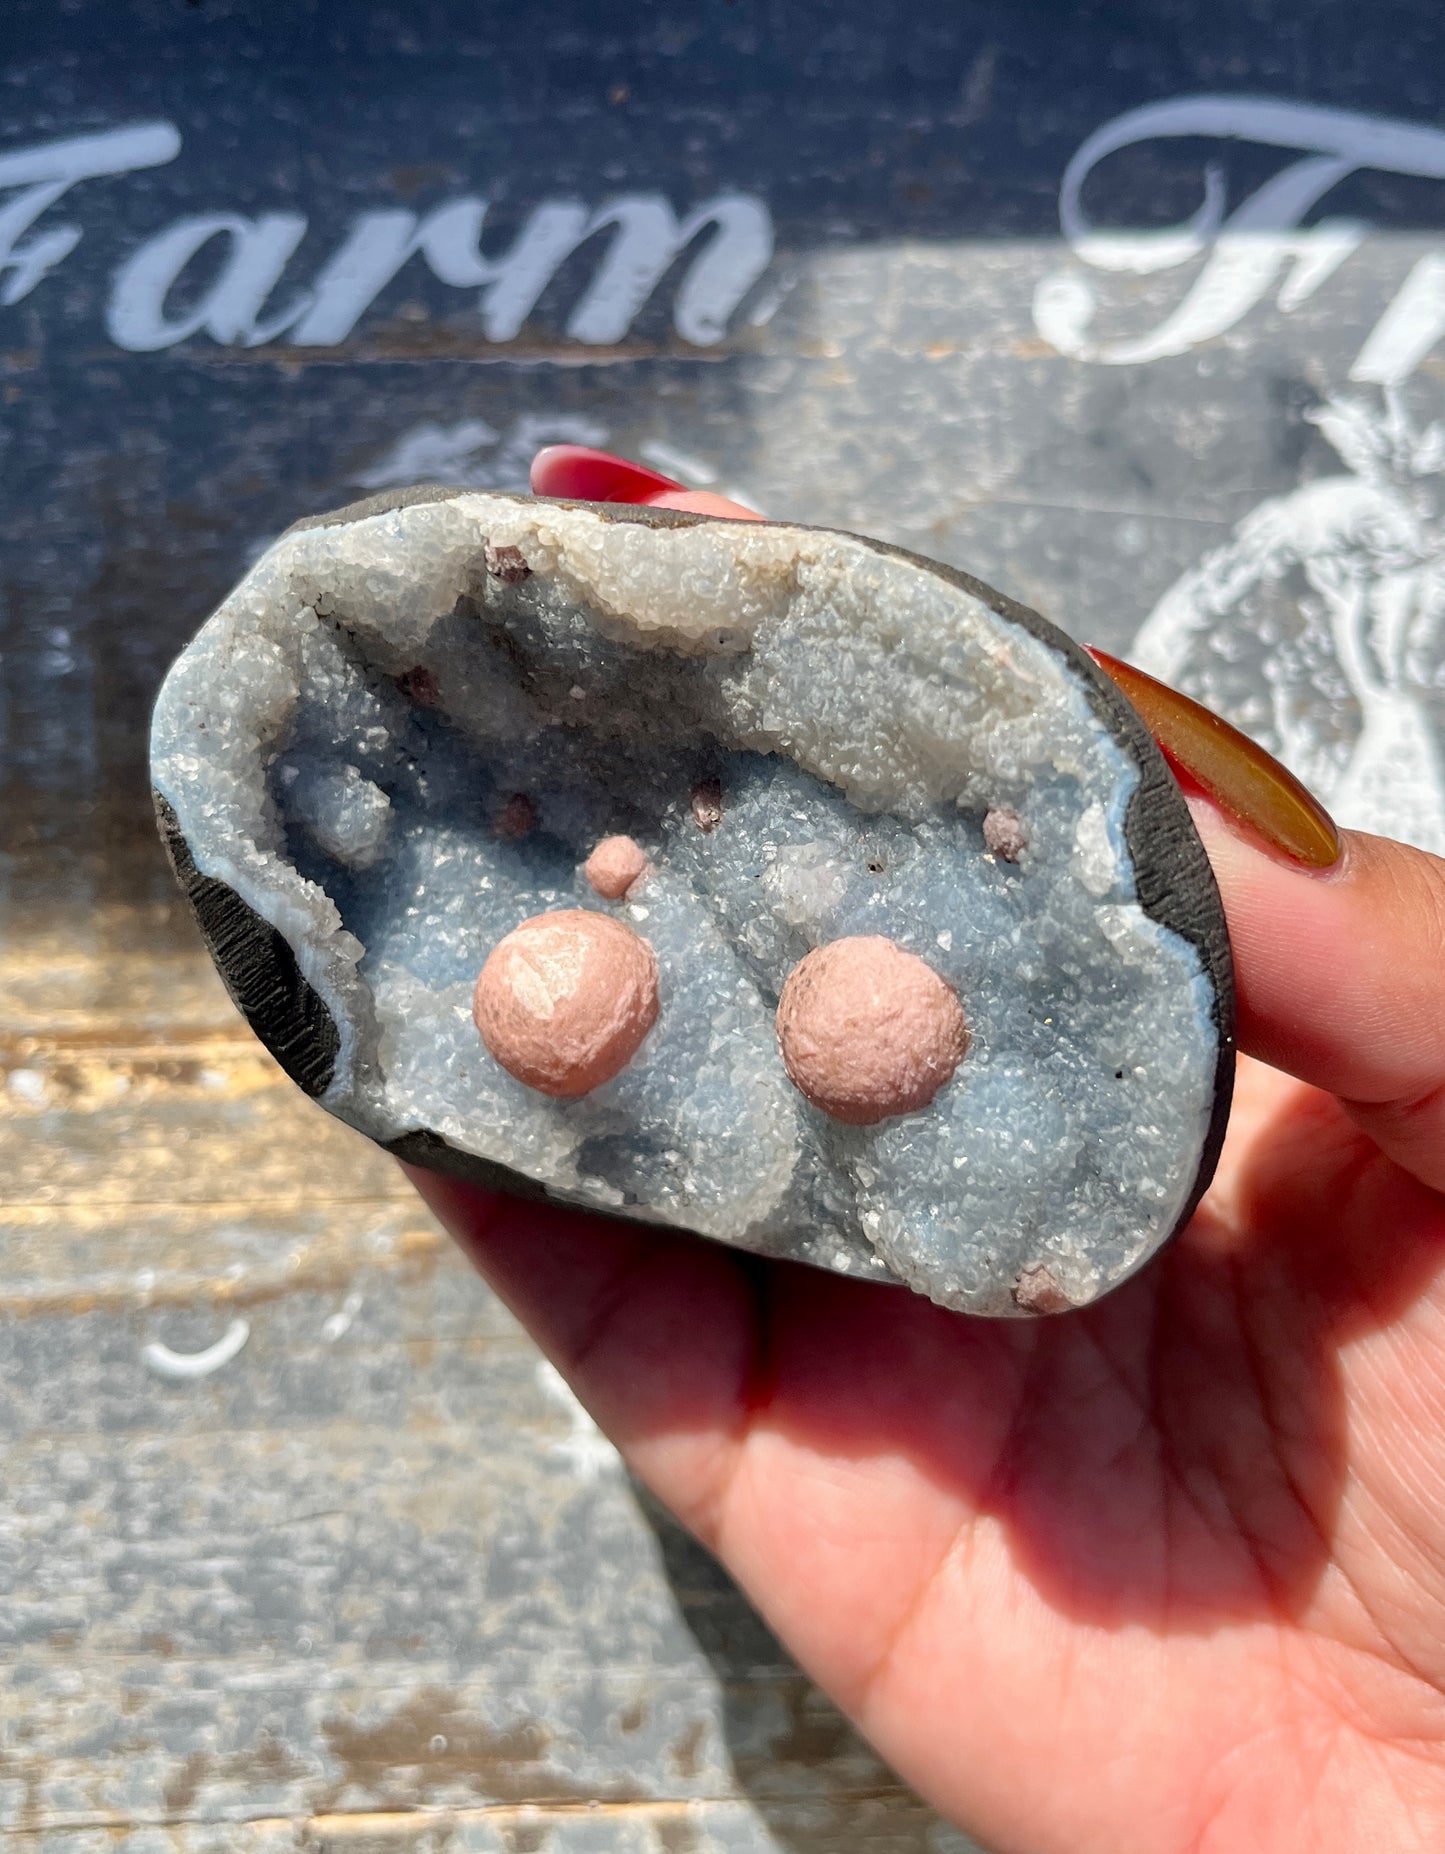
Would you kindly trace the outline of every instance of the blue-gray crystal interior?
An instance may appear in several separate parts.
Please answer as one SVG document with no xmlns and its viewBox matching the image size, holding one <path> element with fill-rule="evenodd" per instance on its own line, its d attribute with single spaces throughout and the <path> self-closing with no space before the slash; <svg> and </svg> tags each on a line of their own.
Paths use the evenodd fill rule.
<svg viewBox="0 0 1445 1854">
<path fill-rule="evenodd" d="M 284 936 L 341 1033 L 326 1106 L 377 1139 L 426 1128 L 567 1198 L 859 1275 L 901 1280 L 948 1306 L 992 1315 L 1087 1303 L 1129 1274 L 1170 1234 L 1191 1198 L 1210 1122 L 1219 1052 L 1213 992 L 1195 946 L 1141 908 L 1123 820 L 1140 774 L 1065 655 L 925 564 L 822 530 L 711 521 L 658 526 L 526 498 L 469 493 L 283 536 L 217 612 L 170 673 L 155 713 L 152 767 L 201 872 L 225 882 Z M 966 1060 L 928 1108 L 868 1128 L 841 1127 L 803 1101 L 785 1077 L 772 1022 L 782 981 L 811 946 L 859 933 L 883 934 L 924 959 L 958 990 L 970 1029 Z M 489 949 L 528 915 L 576 905 L 616 914 L 652 942 L 660 966 L 661 1016 L 640 1052 L 618 1078 L 575 1102 L 543 1098 L 494 1063 L 471 1023 L 471 991 Z M 644 882 L 615 904 L 593 893 L 580 867 L 601 836 L 629 831 L 654 864 Z M 702 829 L 692 800 L 720 793 L 721 821 Z"/>
</svg>

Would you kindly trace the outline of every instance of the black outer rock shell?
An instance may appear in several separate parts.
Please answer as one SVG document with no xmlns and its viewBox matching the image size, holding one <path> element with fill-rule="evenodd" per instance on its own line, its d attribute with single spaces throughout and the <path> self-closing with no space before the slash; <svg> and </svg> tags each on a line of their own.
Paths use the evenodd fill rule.
<svg viewBox="0 0 1445 1854">
<path fill-rule="evenodd" d="M 1001 617 L 1022 627 L 1067 661 L 1084 685 L 1095 714 L 1136 763 L 1141 775 L 1126 812 L 1124 832 L 1134 871 L 1139 901 L 1145 914 L 1195 945 L 1212 986 L 1212 1016 L 1218 1039 L 1212 1113 L 1193 1189 L 1173 1233 L 1186 1224 L 1214 1175 L 1229 1118 L 1235 1068 L 1235 992 L 1232 957 L 1223 906 L 1210 864 L 1173 774 L 1137 712 L 1084 649 L 1041 615 L 964 572 L 865 537 L 856 537 L 878 554 L 906 560 L 959 586 Z M 234 1002 L 289 1077 L 314 1098 L 326 1091 L 339 1046 L 339 1031 L 324 1003 L 302 976 L 286 940 L 222 882 L 200 874 L 169 803 L 154 793 L 161 838 L 203 938 Z M 493 1191 L 565 1204 L 547 1187 L 509 1167 L 457 1149 L 431 1129 L 419 1128 L 383 1144 L 398 1158 Z M 473 491 L 425 485 L 368 497 L 338 510 L 298 521 L 286 533 L 340 526 L 415 504 L 442 501 Z M 609 519 L 657 527 L 693 525 L 718 518 L 631 505 L 570 502 Z"/>
</svg>

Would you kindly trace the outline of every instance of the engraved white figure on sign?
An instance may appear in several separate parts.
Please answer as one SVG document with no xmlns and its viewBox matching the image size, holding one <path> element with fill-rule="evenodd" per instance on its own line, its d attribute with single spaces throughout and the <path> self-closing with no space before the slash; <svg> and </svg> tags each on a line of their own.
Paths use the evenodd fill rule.
<svg viewBox="0 0 1445 1854">
<path fill-rule="evenodd" d="M 1131 656 L 1139 666 L 1207 702 L 1262 740 L 1316 790 L 1343 823 L 1445 854 L 1445 482 L 1445 422 L 1416 429 L 1396 394 L 1386 393 L 1383 410 L 1358 400 L 1338 399 L 1311 415 L 1350 470 L 1261 504 L 1239 524 L 1229 542 L 1209 554 L 1164 594 L 1136 637 Z"/>
</svg>

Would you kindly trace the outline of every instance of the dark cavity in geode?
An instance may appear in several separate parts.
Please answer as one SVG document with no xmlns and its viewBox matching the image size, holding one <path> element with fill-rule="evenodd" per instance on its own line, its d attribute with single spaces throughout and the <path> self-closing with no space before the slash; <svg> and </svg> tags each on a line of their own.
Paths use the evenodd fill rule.
<svg viewBox="0 0 1445 1854">
<path fill-rule="evenodd" d="M 1043 619 L 965 575 L 855 536 L 774 524 L 440 489 L 411 491 L 298 524 L 261 559 L 174 666 L 156 706 L 152 768 L 163 832 L 202 930 L 238 1004 L 293 1078 L 371 1138 L 442 1171 L 914 1288 L 953 1308 L 1000 1316 L 1052 1313 L 1091 1302 L 1138 1268 L 1185 1220 L 1213 1171 L 1234 1069 L 1229 947 L 1218 892 L 1177 785 L 1131 707 L 1078 648 Z M 830 1120 L 788 1082 L 773 1025 L 787 974 L 811 949 L 850 935 L 881 935 L 924 961 L 956 990 L 967 1020 L 967 1054 L 928 1106 L 865 1127 Z M 609 912 L 650 942 L 658 962 L 662 1009 L 642 1048 L 618 1076 L 577 1100 L 534 1093 L 493 1061 L 471 1021 L 471 991 L 490 949 L 524 918 L 569 907 Z M 616 902 L 599 896 L 582 871 L 598 842 L 621 833 L 642 846 L 648 872 Z"/>
</svg>

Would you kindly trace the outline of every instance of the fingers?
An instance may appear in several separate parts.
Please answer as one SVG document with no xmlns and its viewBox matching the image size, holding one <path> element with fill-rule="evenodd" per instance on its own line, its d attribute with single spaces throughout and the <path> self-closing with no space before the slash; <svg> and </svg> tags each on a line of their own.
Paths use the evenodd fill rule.
<svg viewBox="0 0 1445 1854">
<path fill-rule="evenodd" d="M 654 495 L 675 492 L 684 486 L 633 461 L 589 447 L 569 444 L 546 446 L 535 455 L 530 470 L 531 490 L 537 495 L 556 498 L 641 503 Z"/>
<path fill-rule="evenodd" d="M 1293 774 L 1260 745 L 1207 708 L 1129 664 L 1087 645 L 1088 652 L 1115 682 L 1143 720 L 1186 788 L 1212 798 L 1221 811 L 1289 860 L 1319 870 L 1333 867 L 1342 852 L 1338 829 L 1325 809 Z"/>
<path fill-rule="evenodd" d="M 731 519 L 758 520 L 762 518 L 742 505 L 708 491 L 691 491 L 668 477 L 609 453 L 577 445 L 554 445 L 541 450 L 531 466 L 531 488 L 538 496 L 626 503 L 664 508 Z"/>
<path fill-rule="evenodd" d="M 1104 652 L 1090 650 L 1145 721 L 1185 788 L 1220 884 L 1233 945 L 1241 1003 L 1240 1042 L 1246 1052 L 1340 1098 L 1357 1122 L 1391 1158 L 1434 1189 L 1445 1183 L 1445 861 L 1389 840 L 1357 834 L 1344 839 L 1320 803 L 1266 750 L 1190 698 Z"/>
<path fill-rule="evenodd" d="M 1435 1189 L 1445 1189 L 1445 860 L 1385 839 L 1346 831 L 1342 858 L 1332 870 L 1317 873 L 1283 862 L 1237 833 L 1208 799 L 1193 796 L 1189 802 L 1221 888 L 1234 951 L 1239 995 L 1241 1048 L 1271 1064 L 1340 1097 L 1357 1123 L 1398 1163 Z"/>
<path fill-rule="evenodd" d="M 742 505 L 710 492 L 703 491 L 693 492 L 681 490 L 649 497 L 648 506 L 671 509 L 737 520 L 760 521 L 763 517 Z"/>
</svg>

